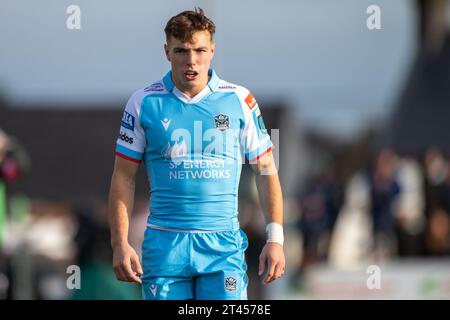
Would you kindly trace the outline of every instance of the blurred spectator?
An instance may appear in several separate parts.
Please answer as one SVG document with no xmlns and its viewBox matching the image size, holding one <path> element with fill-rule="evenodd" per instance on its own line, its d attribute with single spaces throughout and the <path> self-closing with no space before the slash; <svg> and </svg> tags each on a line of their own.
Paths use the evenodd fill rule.
<svg viewBox="0 0 450 320">
<path fill-rule="evenodd" d="M 0 174 L 0 299 L 4 299 L 7 297 L 9 288 L 9 279 L 6 273 L 8 268 L 6 256 L 3 251 L 3 240 L 5 232 L 6 218 L 6 192 L 1 172 Z M 0 168 L 2 167 L 3 161 L 5 157 L 7 148 L 8 141 L 6 136 L 3 131 L 0 130 Z"/>
<path fill-rule="evenodd" d="M 448 255 L 450 252 L 450 173 L 448 160 L 439 149 L 434 147 L 428 149 L 425 154 L 424 162 L 426 177 L 425 175 L 426 195 L 426 212 L 428 220 L 426 234 L 426 243 L 427 253 L 431 255 Z"/>
<path fill-rule="evenodd" d="M 15 138 L 8 135 L 0 128 L 0 297 L 12 298 L 14 281 L 13 276 L 13 260 L 11 256 L 11 251 L 7 250 L 7 232 L 10 225 L 17 221 L 15 219 L 21 216 L 8 214 L 11 204 L 8 196 L 9 186 L 21 180 L 30 167 L 30 163 L 27 154 L 24 149 Z"/>
<path fill-rule="evenodd" d="M 5 132 L 0 129 L 0 163 L 3 163 L 4 158 L 5 159 L 9 146 L 9 140 L 5 133 Z"/>
<path fill-rule="evenodd" d="M 331 235 L 330 243 L 329 260 L 330 264 L 335 267 L 345 269 L 356 269 L 367 263 L 371 258 L 370 256 L 373 245 L 372 227 L 373 223 L 369 213 L 370 207 L 370 190 L 366 175 L 362 172 L 357 172 L 348 182 L 345 191 L 345 196 L 342 208 L 337 218 L 335 226 Z"/>
<path fill-rule="evenodd" d="M 51 201 L 38 199 L 31 201 L 31 206 L 27 208 L 27 215 L 22 218 L 23 222 L 12 224 L 10 236 L 16 238 L 15 244 L 12 245 L 12 258 L 13 271 L 12 275 L 13 285 L 13 299 L 66 299 L 69 294 L 66 284 L 66 270 L 68 266 L 74 264 L 75 247 L 72 239 L 76 229 L 74 215 L 69 205 L 62 201 Z"/>
<path fill-rule="evenodd" d="M 326 172 L 312 177 L 306 184 L 306 186 L 299 196 L 299 206 L 301 214 L 298 224 L 298 226 L 303 236 L 304 254 L 301 268 L 307 267 L 308 265 L 323 261 L 328 255 L 329 238 L 340 208 L 338 189 L 330 168 Z"/>
<path fill-rule="evenodd" d="M 78 221 L 78 226 L 75 238 L 78 250 L 76 264 L 80 267 L 81 273 L 81 289 L 74 290 L 71 299 L 78 300 L 116 300 L 131 299 L 136 300 L 141 299 L 140 287 L 137 283 L 118 282 L 111 267 L 112 263 L 112 254 L 107 216 L 107 205 L 94 206 L 78 205 L 75 209 L 76 216 Z"/>
<path fill-rule="evenodd" d="M 20 171 L 18 166 L 16 162 L 12 157 L 12 142 L 10 138 L 0 128 L 0 179 L 7 183 L 17 182 L 20 178 Z"/>
<path fill-rule="evenodd" d="M 7 184 L 18 182 L 23 176 L 26 173 L 30 170 L 30 161 L 28 156 L 25 150 L 21 144 L 14 137 L 8 136 L 5 132 L 0 129 L 0 180 Z"/>
<path fill-rule="evenodd" d="M 356 268 L 374 259 L 379 260 L 389 259 L 397 255 L 396 222 L 396 212 L 400 190 L 397 174 L 398 166 L 398 157 L 393 150 L 387 148 L 379 151 L 369 168 L 364 172 L 357 173 L 349 182 L 346 192 L 344 207 L 338 218 L 332 239 L 330 255 L 331 262 L 337 266 L 347 268 Z"/>
<path fill-rule="evenodd" d="M 383 258 L 391 258 L 397 254 L 397 244 L 395 234 L 395 229 L 396 201 L 400 193 L 400 187 L 397 176 L 398 162 L 398 157 L 394 151 L 390 149 L 382 149 L 375 159 L 375 164 L 367 174 L 370 190 L 370 200 L 371 202 L 370 211 L 373 223 L 374 248 L 376 257 Z"/>
<path fill-rule="evenodd" d="M 397 230 L 396 235 L 398 239 L 398 254 L 400 257 L 405 256 L 414 256 L 423 255 L 425 250 L 423 238 L 425 225 L 425 194 L 423 183 L 423 172 L 418 161 L 410 156 L 400 159 L 397 176 L 401 191 L 398 201 L 396 212 L 396 226 Z"/>
</svg>

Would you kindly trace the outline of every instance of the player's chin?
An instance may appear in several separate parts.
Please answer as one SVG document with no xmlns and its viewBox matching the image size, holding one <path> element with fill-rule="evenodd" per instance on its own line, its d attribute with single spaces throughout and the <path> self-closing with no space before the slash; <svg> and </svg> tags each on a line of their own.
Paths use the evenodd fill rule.
<svg viewBox="0 0 450 320">
<path fill-rule="evenodd" d="M 184 87 L 188 89 L 194 89 L 197 85 L 197 80 L 185 80 L 183 83 Z"/>
<path fill-rule="evenodd" d="M 196 85 L 199 81 L 199 76 L 197 75 L 194 77 L 187 77 L 189 76 L 184 77 L 183 82 L 184 82 L 186 86 L 192 86 L 192 87 Z"/>
</svg>

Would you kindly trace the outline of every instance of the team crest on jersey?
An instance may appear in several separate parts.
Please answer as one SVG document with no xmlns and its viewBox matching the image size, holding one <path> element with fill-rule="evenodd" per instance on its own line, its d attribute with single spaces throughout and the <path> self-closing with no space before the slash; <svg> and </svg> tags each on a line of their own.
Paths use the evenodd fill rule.
<svg viewBox="0 0 450 320">
<path fill-rule="evenodd" d="M 228 129 L 229 129 L 229 118 L 228 116 L 223 114 L 220 114 L 214 117 L 216 130 L 217 129 L 221 131 L 224 131 Z"/>
<path fill-rule="evenodd" d="M 232 277 L 227 277 L 225 280 L 225 289 L 229 291 L 235 291 L 237 286 L 237 282 L 236 278 Z"/>
<path fill-rule="evenodd" d="M 164 87 L 162 83 L 156 82 L 158 83 L 153 83 L 153 84 L 145 88 L 144 87 L 144 92 L 148 92 L 151 91 L 160 92 L 164 90 Z"/>
<path fill-rule="evenodd" d="M 121 122 L 121 126 L 125 128 L 133 131 L 134 130 L 135 118 L 135 117 L 126 111 L 124 111 L 123 117 Z"/>
</svg>

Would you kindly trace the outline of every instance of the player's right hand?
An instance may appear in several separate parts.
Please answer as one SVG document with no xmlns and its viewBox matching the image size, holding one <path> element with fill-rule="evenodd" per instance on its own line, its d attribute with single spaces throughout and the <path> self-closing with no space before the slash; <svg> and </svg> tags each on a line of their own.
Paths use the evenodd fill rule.
<svg viewBox="0 0 450 320">
<path fill-rule="evenodd" d="M 142 283 L 140 277 L 143 273 L 141 265 L 138 257 L 134 249 L 128 244 L 114 248 L 113 253 L 113 269 L 116 275 L 117 279 L 122 281 Z"/>
</svg>

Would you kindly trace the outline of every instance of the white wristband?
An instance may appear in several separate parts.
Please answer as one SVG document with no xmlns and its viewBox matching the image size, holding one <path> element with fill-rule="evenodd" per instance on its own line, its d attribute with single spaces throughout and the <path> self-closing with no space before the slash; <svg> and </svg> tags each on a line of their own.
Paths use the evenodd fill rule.
<svg viewBox="0 0 450 320">
<path fill-rule="evenodd" d="M 267 242 L 274 243 L 278 243 L 282 245 L 284 244 L 284 239 L 283 226 L 277 223 L 271 222 L 273 223 L 269 223 L 266 227 L 266 230 L 268 234 L 268 237 Z"/>
</svg>

